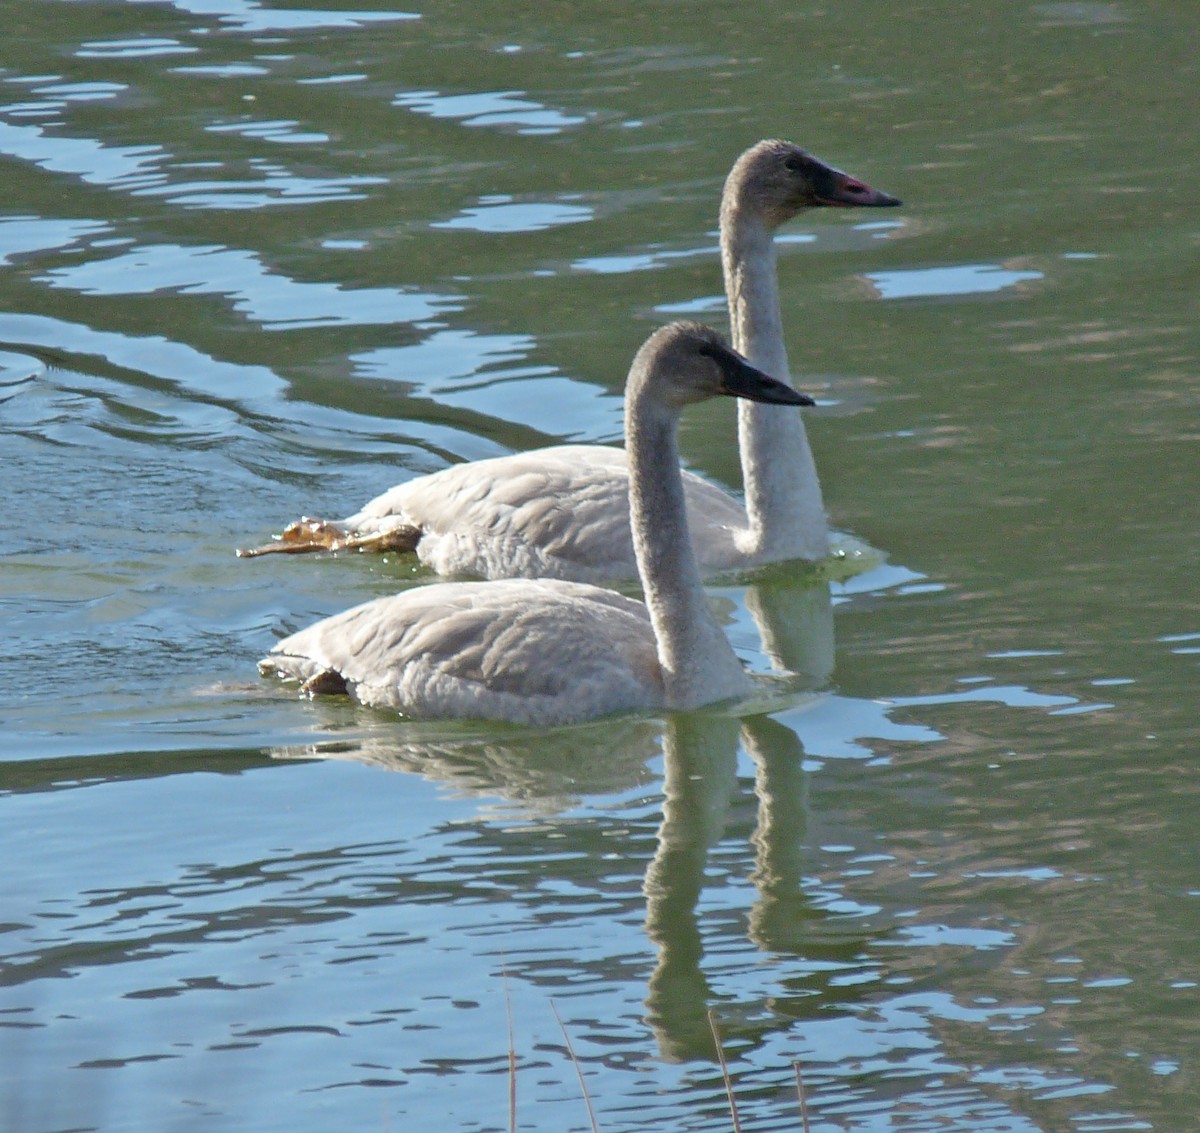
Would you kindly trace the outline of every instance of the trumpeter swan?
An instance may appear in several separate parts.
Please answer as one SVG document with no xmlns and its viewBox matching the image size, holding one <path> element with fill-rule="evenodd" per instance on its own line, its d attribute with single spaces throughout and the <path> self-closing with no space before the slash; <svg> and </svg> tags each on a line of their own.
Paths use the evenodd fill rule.
<svg viewBox="0 0 1200 1133">
<path fill-rule="evenodd" d="M 628 469 L 623 451 L 605 446 L 565 445 L 457 465 L 398 485 L 339 523 L 305 518 L 289 526 L 278 541 L 238 555 L 348 548 L 416 551 L 422 563 L 441 574 L 466 574 L 486 578 L 540 577 L 593 582 L 618 581 L 637 577 L 628 517 Z M 734 346 L 758 367 L 787 381 L 788 367 L 782 332 L 773 233 L 805 207 L 890 206 L 901 202 L 825 164 L 794 144 L 766 139 L 742 153 L 726 180 L 720 214 L 720 241 Z M 828 532 L 817 474 L 800 414 L 781 414 L 750 404 L 739 407 L 739 433 L 746 503 L 692 473 L 683 478 L 694 544 L 704 574 L 711 574 L 795 558 L 818 560 L 828 555 Z"/>
<path fill-rule="evenodd" d="M 377 599 L 321 621 L 282 640 L 259 665 L 261 672 L 304 681 L 308 692 L 347 692 L 363 703 L 423 718 L 474 718 L 553 726 L 623 711 L 693 708 L 750 692 L 751 682 L 709 610 L 689 535 L 677 438 L 679 416 L 684 406 L 722 393 L 789 407 L 813 403 L 809 397 L 751 367 L 712 330 L 692 323 L 674 323 L 653 333 L 634 358 L 626 389 L 626 448 L 629 458 L 629 502 L 634 546 L 646 604 L 593 585 L 547 579 L 438 583 Z"/>
</svg>

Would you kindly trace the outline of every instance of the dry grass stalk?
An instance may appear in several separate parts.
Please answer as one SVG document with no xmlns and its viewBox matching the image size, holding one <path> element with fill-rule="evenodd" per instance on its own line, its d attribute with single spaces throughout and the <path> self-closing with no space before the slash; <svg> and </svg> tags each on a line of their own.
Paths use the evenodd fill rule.
<svg viewBox="0 0 1200 1133">
<path fill-rule="evenodd" d="M 516 1133 L 517 1123 L 517 1082 L 516 1078 L 517 1062 L 515 1046 L 513 1012 L 508 980 L 507 971 L 503 969 L 502 976 L 505 996 L 508 1031 L 509 1102 L 509 1125 L 510 1133 Z"/>
<path fill-rule="evenodd" d="M 506 1006 L 508 1026 L 509 1098 L 509 1133 L 516 1133 L 517 1123 L 516 1092 L 516 1072 L 517 1066 L 511 998 L 508 990 L 507 973 L 504 973 Z M 731 1113 L 733 1133 L 743 1133 L 731 1078 L 714 1012 L 709 1008 L 707 1015 Z M 593 1133 L 600 1133 L 593 1105 L 579 1061 L 567 1030 L 555 1003 L 551 1000 L 550 1005 L 563 1035 L 568 1054 L 577 1075 Z M 800 1061 L 796 1060 L 793 1064 L 797 1088 L 803 1133 L 811 1133 Z"/>
<path fill-rule="evenodd" d="M 555 1004 L 552 999 L 550 1004 L 553 1012 L 563 1034 L 569 1056 L 576 1070 L 582 1093 L 588 1112 L 593 1133 L 600 1133 L 591 1099 L 587 1089 L 581 1065 L 576 1055 L 568 1032 L 560 1016 Z"/>
<path fill-rule="evenodd" d="M 805 1089 L 803 1084 L 800 1061 L 796 1060 L 793 1064 L 797 1087 L 802 1123 L 802 1127 L 803 1133 L 810 1133 L 810 1128 L 807 1110 Z"/>
<path fill-rule="evenodd" d="M 707 1012 L 708 1023 L 713 1036 L 716 1051 L 721 1070 L 730 1108 L 734 1133 L 742 1133 L 742 1129 L 737 1108 L 731 1080 L 715 1016 L 710 1008 Z"/>
</svg>

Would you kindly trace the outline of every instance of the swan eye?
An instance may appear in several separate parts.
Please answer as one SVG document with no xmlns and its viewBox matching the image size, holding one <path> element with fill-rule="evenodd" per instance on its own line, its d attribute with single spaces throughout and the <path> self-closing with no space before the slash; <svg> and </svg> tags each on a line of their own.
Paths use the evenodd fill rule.
<svg viewBox="0 0 1200 1133">
<path fill-rule="evenodd" d="M 784 165 L 787 170 L 794 173 L 799 173 L 804 170 L 805 164 L 802 158 L 794 154 L 790 154 L 784 160 Z"/>
</svg>

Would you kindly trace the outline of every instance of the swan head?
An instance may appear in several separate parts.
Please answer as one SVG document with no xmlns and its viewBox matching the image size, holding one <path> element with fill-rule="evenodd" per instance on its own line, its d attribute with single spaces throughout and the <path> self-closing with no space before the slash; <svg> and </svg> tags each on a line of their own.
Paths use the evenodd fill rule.
<svg viewBox="0 0 1200 1133">
<path fill-rule="evenodd" d="M 749 211 L 761 216 L 769 226 L 776 227 L 808 207 L 888 207 L 901 205 L 901 201 L 825 163 L 795 144 L 777 139 L 759 141 L 739 157 L 727 179 L 723 199 L 725 207 L 740 211 Z"/>
<path fill-rule="evenodd" d="M 650 337 L 638 352 L 630 376 L 631 392 L 651 392 L 658 400 L 676 409 L 717 396 L 732 396 L 763 403 L 798 406 L 814 406 L 813 399 L 754 367 L 728 345 L 720 333 L 705 325 L 689 322 L 675 322 L 661 328 Z"/>
</svg>

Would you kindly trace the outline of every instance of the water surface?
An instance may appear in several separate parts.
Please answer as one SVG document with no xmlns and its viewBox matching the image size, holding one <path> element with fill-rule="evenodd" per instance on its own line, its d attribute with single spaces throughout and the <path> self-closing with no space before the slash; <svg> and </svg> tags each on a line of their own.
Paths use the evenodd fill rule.
<svg viewBox="0 0 1200 1133">
<path fill-rule="evenodd" d="M 11 22 L 0 85 L 0 438 L 4 500 L 0 918 L 0 1117 L 13 1130 L 508 1128 L 508 1012 L 512 1013 L 521 1129 L 588 1129 L 560 1013 L 605 1131 L 732 1128 L 705 1012 L 718 1020 L 746 1129 L 797 1128 L 793 1062 L 802 1062 L 813 1130 L 1188 1130 L 1200 1101 L 1195 1035 L 1200 975 L 1195 702 L 1199 643 L 1194 194 L 1198 19 L 1187 5 L 1115 3 L 782 7 L 748 19 L 743 6 L 496 5 L 284 7 L 234 0 L 78 4 L 38 0 Z M 615 441 L 627 359 L 652 327 L 674 316 L 723 319 L 714 219 L 721 179 L 737 152 L 761 136 L 788 136 L 907 202 L 895 213 L 806 213 L 781 242 L 781 285 L 794 374 L 820 400 L 809 425 L 834 524 L 887 555 L 887 563 L 829 586 L 800 568 L 712 588 L 737 650 L 756 671 L 781 658 L 809 676 L 804 690 L 742 721 L 716 712 L 547 733 L 404 723 L 341 703 L 308 703 L 256 678 L 254 662 L 283 633 L 359 600 L 423 581 L 405 560 L 232 557 L 301 513 L 342 515 L 400 478 L 558 440 Z M 690 466 L 737 488 L 731 407 L 710 404 L 689 415 L 682 439 Z"/>
</svg>

